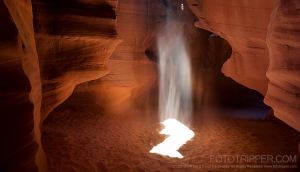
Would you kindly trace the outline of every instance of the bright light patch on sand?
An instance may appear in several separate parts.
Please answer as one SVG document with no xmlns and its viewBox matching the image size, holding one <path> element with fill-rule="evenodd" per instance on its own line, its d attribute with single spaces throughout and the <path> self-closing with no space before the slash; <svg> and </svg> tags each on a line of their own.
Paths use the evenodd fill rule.
<svg viewBox="0 0 300 172">
<path fill-rule="evenodd" d="M 161 143 L 156 146 L 154 146 L 150 152 L 151 153 L 155 153 L 163 155 L 172 157 L 183 158 L 183 157 L 178 151 L 179 148 L 189 140 L 194 137 L 194 132 L 191 130 L 186 126 L 175 119 L 172 118 L 168 119 L 161 123 L 166 127 L 159 133 L 161 134 L 165 134 L 170 136 L 167 138 Z"/>
</svg>

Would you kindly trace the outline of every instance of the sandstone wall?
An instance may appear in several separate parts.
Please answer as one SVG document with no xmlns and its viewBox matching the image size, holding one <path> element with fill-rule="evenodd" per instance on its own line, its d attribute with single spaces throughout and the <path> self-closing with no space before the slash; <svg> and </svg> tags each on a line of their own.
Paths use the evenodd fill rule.
<svg viewBox="0 0 300 172">
<path fill-rule="evenodd" d="M 41 100 L 41 86 L 40 73 L 37 53 L 35 45 L 33 28 L 31 3 L 27 0 L 5 0 L 0 2 L 0 26 L 0 77 L 1 82 L 0 87 L 0 92 L 1 96 L 0 101 L 0 133 L 1 138 L 0 145 L 0 171 L 46 171 L 46 160 L 43 152 L 41 148 L 41 144 L 40 140 L 41 136 L 40 128 L 41 124 L 40 114 Z"/>
<path fill-rule="evenodd" d="M 232 47 L 232 55 L 223 66 L 222 71 L 226 76 L 230 77 L 239 83 L 247 87 L 258 91 L 265 96 L 265 103 L 271 106 L 274 110 L 274 115 L 288 124 L 300 132 L 299 103 L 299 60 L 297 59 L 299 47 L 297 44 L 298 38 L 299 23 L 298 18 L 299 2 L 295 0 L 289 1 L 274 0 L 260 1 L 256 0 L 242 1 L 231 0 L 227 1 L 209 0 L 187 0 L 189 7 L 197 17 L 199 21 L 195 24 L 196 26 L 210 31 L 219 35 L 228 41 Z"/>
<path fill-rule="evenodd" d="M 43 121 L 53 109 L 69 97 L 76 85 L 84 82 L 100 78 L 109 72 L 108 64 L 108 60 L 117 45 L 120 41 L 117 37 L 116 28 L 116 17 L 115 10 L 117 5 L 117 1 L 63 1 L 33 0 L 32 3 L 28 0 L 14 1 L 16 0 L 6 0 L 0 4 L 1 12 L 1 31 L 0 35 L 1 41 L 0 45 L 1 69 L 1 134 L 0 171 L 46 171 L 46 159 L 42 150 L 40 141 L 41 135 L 41 126 Z"/>
<path fill-rule="evenodd" d="M 296 0 L 285 1 L 271 0 L 262 1 L 258 0 L 230 0 L 226 1 L 216 0 L 175 0 L 162 1 L 158 0 L 141 1 L 137 0 L 102 0 L 98 1 L 84 0 L 32 0 L 32 6 L 30 0 L 5 0 L 0 2 L 0 78 L 1 82 L 0 87 L 0 130 L 1 136 L 0 149 L 0 171 L 46 171 L 45 157 L 41 148 L 40 140 L 41 134 L 40 129 L 43 121 L 51 111 L 63 102 L 62 108 L 75 108 L 82 110 L 90 110 L 88 105 L 94 105 L 100 114 L 129 107 L 145 108 L 151 103 L 157 106 L 157 67 L 155 63 L 158 57 L 157 52 L 157 34 L 161 28 L 165 28 L 167 15 L 166 8 L 173 8 L 175 17 L 180 26 L 185 29 L 189 43 L 187 47 L 190 51 L 193 64 L 195 102 L 200 102 L 204 99 L 212 98 L 208 94 L 203 96 L 203 82 L 220 73 L 204 73 L 218 66 L 227 60 L 222 69 L 222 73 L 249 88 L 254 89 L 265 95 L 265 102 L 274 109 L 275 116 L 300 131 L 299 83 L 299 33 L 300 27 L 298 23 L 300 3 Z M 217 38 L 208 38 L 209 32 L 193 28 L 194 16 L 187 10 L 181 10 L 181 3 L 189 7 L 199 20 L 196 26 L 217 34 L 229 42 L 232 48 L 232 56 L 228 59 L 215 60 L 230 53 L 231 49 L 224 40 Z"/>
<path fill-rule="evenodd" d="M 254 0 L 239 1 L 233 0 L 226 1 L 212 0 L 187 0 L 189 7 L 198 18 L 200 20 L 194 24 L 198 27 L 208 30 L 220 36 L 228 41 L 232 48 L 232 55 L 225 63 L 221 71 L 227 76 L 232 78 L 239 83 L 247 87 L 258 91 L 262 94 L 265 95 L 267 91 L 268 79 L 266 76 L 266 72 L 269 64 L 269 55 L 266 43 L 266 37 L 268 25 L 270 19 L 270 15 L 278 0 L 268 0 L 264 1 Z"/>
<path fill-rule="evenodd" d="M 145 48 L 143 44 L 144 40 L 148 33 L 150 28 L 149 21 L 152 17 L 148 7 L 148 3 L 160 3 L 160 1 L 142 1 L 120 0 L 116 9 L 117 21 L 116 30 L 118 34 L 118 38 L 123 41 L 118 45 L 108 61 L 109 73 L 104 77 L 91 81 L 80 84 L 75 88 L 74 93 L 67 101 L 60 106 L 60 109 L 67 109 L 75 105 L 88 111 L 87 107 L 91 107 L 91 103 L 100 114 L 108 114 L 122 112 L 126 109 L 136 108 L 135 99 L 140 96 L 145 96 L 137 101 L 138 106 L 145 107 L 148 95 L 149 95 L 147 91 L 155 85 L 156 79 L 156 65 L 148 59 L 144 52 Z M 88 100 L 85 102 L 81 100 Z"/>
<path fill-rule="evenodd" d="M 41 114 L 43 121 L 51 111 L 67 99 L 72 93 L 76 85 L 88 81 L 97 79 L 109 73 L 108 59 L 120 41 L 117 37 L 116 26 L 116 11 L 117 1 L 77 1 L 69 0 L 65 1 L 39 0 L 32 0 L 33 6 L 35 37 L 41 70 L 42 86 L 42 96 L 43 94 Z"/>
<path fill-rule="evenodd" d="M 268 90 L 265 99 L 265 103 L 271 106 L 274 110 L 274 115 L 299 131 L 300 131 L 300 57 L 300 24 L 299 19 L 300 2 L 296 0 L 287 1 L 281 0 L 279 2 L 273 11 L 269 25 L 267 37 L 267 43 L 270 54 L 270 63 L 267 75 L 270 81 L 268 85 Z"/>
</svg>

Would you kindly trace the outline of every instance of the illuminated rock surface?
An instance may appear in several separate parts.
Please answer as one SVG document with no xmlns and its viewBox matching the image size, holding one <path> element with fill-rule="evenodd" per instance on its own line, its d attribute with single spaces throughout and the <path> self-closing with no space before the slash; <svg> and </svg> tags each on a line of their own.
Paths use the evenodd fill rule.
<svg viewBox="0 0 300 172">
<path fill-rule="evenodd" d="M 275 116 L 294 128 L 300 131 L 300 83 L 299 79 L 300 75 L 300 61 L 299 57 L 300 53 L 300 47 L 299 43 L 300 37 L 299 33 L 300 27 L 298 19 L 298 13 L 295 12 L 300 10 L 300 3 L 295 0 L 291 1 L 280 1 L 273 11 L 268 29 L 267 42 L 270 54 L 270 65 L 266 75 L 270 81 L 268 85 L 268 91 L 265 97 L 265 103 L 273 108 Z"/>
<path fill-rule="evenodd" d="M 262 98 L 259 94 L 248 90 L 224 76 L 221 72 L 241 84 L 259 92 L 265 97 L 264 102 L 274 109 L 275 116 L 300 132 L 299 86 L 299 20 L 298 13 L 300 5 L 297 0 L 284 1 L 270 0 L 263 1 L 253 0 L 238 1 L 198 0 L 177 1 L 165 0 L 134 0 L 63 0 L 5 0 L 0 2 L 0 132 L 0 171 L 46 171 L 46 159 L 43 148 L 47 156 L 48 167 L 49 171 L 125 171 L 174 170 L 174 165 L 187 164 L 206 164 L 207 156 L 211 154 L 271 154 L 275 155 L 296 154 L 299 141 L 299 133 L 277 123 L 220 117 L 220 116 L 241 117 L 253 114 L 262 117 L 269 109 L 261 105 Z M 202 110 L 195 119 L 192 130 L 196 133 L 194 142 L 189 142 L 178 151 L 189 158 L 180 161 L 148 153 L 152 148 L 164 139 L 154 126 L 159 122 L 156 116 L 158 101 L 157 58 L 157 36 L 168 39 L 164 34 L 159 35 L 157 31 L 166 27 L 167 8 L 173 8 L 175 21 L 181 25 L 176 29 L 183 29 L 187 37 L 192 64 L 193 82 L 193 98 L 195 109 Z M 205 106 L 220 105 L 224 111 L 205 111 Z M 203 120 L 200 114 L 216 117 Z M 229 108 L 236 105 L 242 108 L 233 111 Z M 173 46 L 167 48 L 172 52 Z M 43 125 L 43 136 L 40 135 Z"/>
<path fill-rule="evenodd" d="M 35 38 L 41 71 L 42 87 L 42 94 L 43 96 L 41 114 L 43 120 L 57 106 L 67 99 L 72 93 L 76 85 L 81 83 L 100 78 L 109 73 L 108 59 L 120 41 L 117 39 L 116 24 L 116 16 L 115 11 L 117 4 L 109 1 L 94 2 L 86 1 L 62 1 L 32 0 L 33 6 Z"/>
<path fill-rule="evenodd" d="M 229 42 L 232 48 L 232 55 L 225 63 L 222 68 L 222 72 L 244 86 L 259 91 L 262 95 L 266 95 L 264 102 L 274 108 L 274 115 L 278 118 L 299 131 L 300 131 L 299 86 L 299 61 L 297 57 L 299 53 L 298 37 L 299 23 L 297 18 L 299 7 L 299 2 L 295 0 L 287 1 L 268 0 L 263 2 L 259 1 L 238 1 L 232 0 L 228 1 L 208 0 L 187 0 L 190 8 L 199 20 L 195 24 L 196 26 L 210 31 L 220 36 Z"/>
</svg>

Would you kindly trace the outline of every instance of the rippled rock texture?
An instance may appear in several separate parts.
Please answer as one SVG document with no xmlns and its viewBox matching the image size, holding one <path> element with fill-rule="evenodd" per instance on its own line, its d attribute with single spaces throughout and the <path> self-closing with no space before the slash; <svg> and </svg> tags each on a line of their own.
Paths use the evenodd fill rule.
<svg viewBox="0 0 300 172">
<path fill-rule="evenodd" d="M 0 41 L 0 81 L 0 112 L 1 110 L 0 119 L 0 171 L 46 171 L 46 159 L 41 148 L 41 117 L 40 113 L 41 101 L 41 84 L 39 63 L 34 36 L 31 7 L 30 1 L 24 0 L 5 0 L 0 2 Z"/>
<path fill-rule="evenodd" d="M 210 31 L 220 36 L 228 41 L 232 48 L 232 55 L 225 63 L 222 68 L 222 72 L 244 86 L 259 91 L 262 95 L 266 95 L 265 102 L 273 108 L 275 116 L 282 120 L 300 132 L 299 86 L 300 88 L 299 77 L 299 61 L 297 57 L 299 53 L 298 37 L 299 25 L 298 13 L 299 9 L 299 2 L 295 0 L 289 1 L 268 0 L 263 2 L 259 1 L 238 1 L 232 0 L 228 1 L 208 0 L 187 0 L 189 7 L 197 17 L 199 21 L 196 22 L 196 26 Z"/>
<path fill-rule="evenodd" d="M 231 0 L 227 1 L 209 0 L 187 0 L 189 7 L 198 18 L 199 21 L 196 22 L 196 26 L 210 31 L 220 36 L 229 42 L 232 48 L 232 56 L 227 60 L 223 66 L 222 71 L 225 75 L 230 77 L 239 83 L 249 88 L 254 89 L 265 95 L 267 91 L 268 81 L 266 74 L 269 63 L 269 54 L 266 42 L 266 38 L 269 20 L 270 20 L 270 15 L 278 0 L 268 0 L 263 2 L 259 1 L 239 1 Z"/>
<path fill-rule="evenodd" d="M 267 72 L 267 76 L 270 80 L 267 93 L 264 101 L 274 109 L 274 115 L 299 131 L 300 131 L 300 79 L 299 81 L 300 73 L 300 43 L 299 45 L 300 37 L 300 33 L 299 35 L 300 27 L 299 18 L 300 2 L 296 0 L 286 1 L 283 0 L 278 2 L 272 14 L 268 29 L 267 42 L 270 54 L 270 64 Z"/>
<path fill-rule="evenodd" d="M 121 41 L 117 38 L 116 25 L 116 16 L 115 12 L 118 1 L 66 1 L 30 0 L 10 1 L 6 0 L 1 2 L 0 6 L 1 10 L 1 40 L 0 44 L 1 62 L 1 128 L 1 134 L 0 171 L 46 171 L 46 160 L 40 144 L 41 134 L 41 126 L 43 121 L 52 110 L 68 98 L 73 91 L 76 85 L 88 81 L 97 79 L 109 73 L 108 60 L 115 48 Z"/>
<path fill-rule="evenodd" d="M 126 0 L 118 1 L 118 2 L 118 7 L 116 10 L 117 20 L 116 31 L 118 34 L 118 38 L 122 40 L 122 41 L 111 55 L 110 59 L 108 59 L 107 64 L 110 71 L 106 76 L 90 81 L 78 85 L 69 99 L 60 106 L 60 108 L 67 109 L 75 107 L 83 111 L 88 111 L 91 107 L 98 110 L 96 111 L 100 114 L 109 114 L 137 107 L 146 108 L 150 93 L 148 90 L 155 86 L 157 76 L 156 69 L 156 65 L 148 59 L 144 52 L 145 48 L 143 42 L 148 33 L 148 22 L 151 21 L 151 16 L 148 15 L 148 3 L 155 3 L 153 2 L 141 1 L 141 2 Z M 154 104 L 158 100 L 153 100 Z"/>
<path fill-rule="evenodd" d="M 43 96 L 41 113 L 43 121 L 49 113 L 56 107 L 68 98 L 72 93 L 76 85 L 81 83 L 100 78 L 109 73 L 108 59 L 120 41 L 117 37 L 116 24 L 116 11 L 117 1 L 101 1 L 97 2 L 91 1 L 77 1 L 69 0 L 65 1 L 39 0 L 32 0 L 33 6 L 35 37 L 41 72 L 42 86 Z"/>
<path fill-rule="evenodd" d="M 273 108 L 275 116 L 300 132 L 300 105 L 299 58 L 299 17 L 300 3 L 296 0 L 285 1 L 281 0 L 229 0 L 225 1 L 217 0 L 101 0 L 2 0 L 0 4 L 0 98 L 0 171 L 46 171 L 46 159 L 41 146 L 41 127 L 44 120 L 56 107 L 66 114 L 73 112 L 90 111 L 101 114 L 107 114 L 124 111 L 126 109 L 145 109 L 151 106 L 156 107 L 158 102 L 157 63 L 159 56 L 157 49 L 157 38 L 169 40 L 176 45 L 176 41 L 166 35 L 166 19 L 170 17 L 174 20 L 174 27 L 179 30 L 183 30 L 186 37 L 185 45 L 190 55 L 192 64 L 194 101 L 196 105 L 218 101 L 218 90 L 234 90 L 228 97 L 234 94 L 244 94 L 235 90 L 236 86 L 230 85 L 222 87 L 226 82 L 219 69 L 227 76 L 247 87 L 256 90 L 265 96 L 265 102 Z M 165 46 L 171 51 L 177 46 Z M 168 13 L 169 8 L 173 10 L 172 14 Z"/>
</svg>

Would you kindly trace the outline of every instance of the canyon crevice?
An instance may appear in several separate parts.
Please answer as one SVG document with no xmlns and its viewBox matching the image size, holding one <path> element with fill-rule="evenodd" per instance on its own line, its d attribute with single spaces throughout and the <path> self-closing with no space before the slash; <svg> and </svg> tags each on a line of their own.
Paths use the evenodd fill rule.
<svg viewBox="0 0 300 172">
<path fill-rule="evenodd" d="M 240 103 L 239 94 L 253 94 L 257 97 L 264 96 L 264 102 L 274 110 L 274 116 L 300 132 L 300 59 L 300 28 L 299 17 L 300 3 L 296 0 L 267 0 L 263 1 L 253 0 L 230 0 L 226 1 L 210 0 L 145 0 L 141 1 L 123 0 L 102 0 L 98 1 L 88 0 L 2 0 L 0 4 L 0 96 L 0 171 L 47 171 L 46 157 L 42 148 L 41 139 L 43 122 L 48 118 L 59 118 L 50 112 L 56 109 L 69 113 L 73 111 L 90 111 L 113 116 L 129 109 L 139 109 L 156 108 L 158 104 L 158 69 L 157 65 L 159 57 L 158 40 L 163 39 L 170 43 L 164 47 L 171 54 L 176 52 L 176 40 L 168 36 L 166 19 L 171 17 L 176 32 L 180 30 L 186 35 L 185 46 L 189 53 L 192 66 L 193 90 L 192 90 L 194 109 L 214 104 Z M 228 90 L 226 95 L 220 96 L 224 90 Z M 168 8 L 172 9 L 173 13 L 168 13 Z M 251 89 L 250 93 L 242 85 Z M 237 82 L 235 85 L 230 78 Z"/>
</svg>

